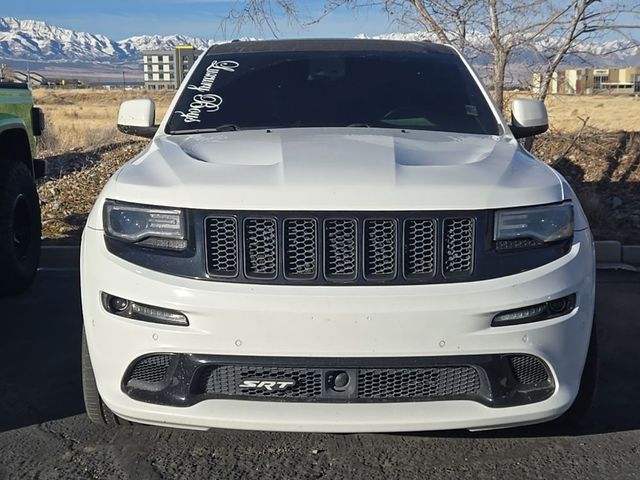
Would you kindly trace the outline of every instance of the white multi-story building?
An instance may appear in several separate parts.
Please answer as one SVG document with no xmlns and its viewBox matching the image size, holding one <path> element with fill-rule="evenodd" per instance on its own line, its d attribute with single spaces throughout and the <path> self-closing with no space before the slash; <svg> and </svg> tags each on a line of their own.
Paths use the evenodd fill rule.
<svg viewBox="0 0 640 480">
<path fill-rule="evenodd" d="M 177 89 L 184 78 L 187 72 L 201 53 L 202 52 L 189 45 L 177 46 L 172 50 L 155 50 L 143 52 L 143 64 L 145 88 L 153 90 L 173 89 Z"/>
<path fill-rule="evenodd" d="M 176 89 L 175 74 L 175 53 L 170 50 L 157 50 L 155 51 L 147 51 L 143 52 L 143 66 L 145 87 L 153 90 L 172 89 Z"/>
</svg>

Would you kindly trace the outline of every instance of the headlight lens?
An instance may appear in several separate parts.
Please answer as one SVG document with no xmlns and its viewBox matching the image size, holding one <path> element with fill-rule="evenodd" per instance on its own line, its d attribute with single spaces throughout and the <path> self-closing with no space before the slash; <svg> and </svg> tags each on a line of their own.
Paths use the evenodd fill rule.
<svg viewBox="0 0 640 480">
<path fill-rule="evenodd" d="M 145 246 L 178 250 L 184 249 L 187 245 L 184 212 L 178 209 L 168 209 L 148 206 L 126 204 L 113 201 L 106 201 L 104 209 L 105 231 L 108 236 L 124 241 L 140 243 Z"/>
<path fill-rule="evenodd" d="M 562 240 L 569 238 L 573 235 L 574 227 L 574 212 L 571 202 L 553 205 L 516 209 L 503 210 L 496 212 L 494 234 L 495 242 L 508 241 L 531 240 L 538 243 L 544 243 Z"/>
</svg>

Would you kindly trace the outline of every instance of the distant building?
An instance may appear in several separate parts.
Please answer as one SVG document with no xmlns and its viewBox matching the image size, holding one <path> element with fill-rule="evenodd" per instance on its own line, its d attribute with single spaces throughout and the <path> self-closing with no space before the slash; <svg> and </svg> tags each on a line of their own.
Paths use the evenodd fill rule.
<svg viewBox="0 0 640 480">
<path fill-rule="evenodd" d="M 549 87 L 549 93 L 584 95 L 600 94 L 605 93 L 618 95 L 625 94 L 640 94 L 640 67 L 629 67 L 627 68 L 584 68 L 560 70 L 555 73 Z M 541 76 L 534 73 L 532 81 L 532 90 L 535 94 L 540 88 Z"/>
<path fill-rule="evenodd" d="M 27 83 L 32 87 L 36 87 L 46 85 L 47 79 L 42 75 L 36 72 L 22 72 L 14 69 L 5 64 L 0 64 L 0 81 L 6 82 L 23 83 Z"/>
<path fill-rule="evenodd" d="M 143 65 L 145 88 L 152 90 L 173 90 L 178 88 L 186 76 L 191 67 L 202 52 L 189 45 L 181 45 L 172 50 L 156 50 L 143 52 Z"/>
</svg>

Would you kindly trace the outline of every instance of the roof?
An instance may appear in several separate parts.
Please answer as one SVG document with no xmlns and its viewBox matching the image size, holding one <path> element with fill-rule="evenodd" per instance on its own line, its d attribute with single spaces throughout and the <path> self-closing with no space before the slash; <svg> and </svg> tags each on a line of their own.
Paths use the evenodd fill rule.
<svg viewBox="0 0 640 480">
<path fill-rule="evenodd" d="M 283 52 L 355 52 L 386 52 L 409 53 L 433 53 L 454 54 L 453 50 L 445 45 L 422 41 L 409 41 L 366 39 L 292 39 L 291 40 L 237 41 L 214 45 L 207 51 L 207 55 L 216 54 Z"/>
</svg>

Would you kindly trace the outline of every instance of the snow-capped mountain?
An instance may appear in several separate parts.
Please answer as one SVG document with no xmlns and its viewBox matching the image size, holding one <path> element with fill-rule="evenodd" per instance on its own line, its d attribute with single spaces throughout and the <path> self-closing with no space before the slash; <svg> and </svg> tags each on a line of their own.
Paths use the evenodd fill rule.
<svg viewBox="0 0 640 480">
<path fill-rule="evenodd" d="M 41 61 L 103 61 L 114 60 L 119 61 L 126 60 L 127 55 L 118 44 L 105 36 L 73 31 L 50 25 L 44 22 L 31 20 L 20 20 L 13 18 L 0 18 L 0 56 L 5 59 Z"/>
<path fill-rule="evenodd" d="M 142 51 L 149 50 L 158 50 L 172 48 L 178 45 L 191 45 L 201 50 L 204 50 L 216 42 L 195 37 L 180 35 L 161 36 L 159 35 L 143 35 L 132 37 L 119 41 L 118 44 L 122 50 L 126 52 L 132 58 L 136 58 L 140 56 Z"/>
<path fill-rule="evenodd" d="M 609 40 L 596 43 L 586 43 L 581 46 L 579 55 L 569 53 L 565 58 L 563 64 L 574 67 L 588 66 L 609 67 L 623 67 L 640 65 L 640 47 L 629 40 Z M 554 54 L 557 50 L 555 43 L 558 40 L 551 38 L 545 38 L 536 43 L 536 48 L 522 47 L 512 52 L 511 65 L 533 66 L 545 62 L 544 56 L 548 53 Z M 491 49 L 488 37 L 479 33 L 469 35 L 467 42 L 468 48 L 464 55 L 477 65 L 487 65 L 491 63 L 491 56 L 487 54 Z M 396 40 L 423 41 L 437 41 L 436 35 L 429 32 L 415 32 L 413 33 L 393 33 L 378 35 L 370 38 Z M 358 35 L 358 38 L 367 38 L 363 35 Z"/>
<path fill-rule="evenodd" d="M 181 44 L 190 44 L 200 49 L 205 49 L 216 42 L 212 40 L 180 35 L 163 36 L 159 35 L 143 35 L 115 41 L 103 35 L 75 31 L 50 25 L 43 21 L 31 20 L 21 20 L 10 17 L 0 18 L 0 60 L 17 61 L 96 64 L 138 64 L 143 51 L 171 48 Z M 570 56 L 565 60 L 565 64 L 575 66 L 586 65 L 611 66 L 632 66 L 640 64 L 640 46 L 630 47 L 625 41 L 615 40 L 586 46 L 581 56 Z M 487 37 L 483 35 L 474 35 L 469 40 L 470 45 L 476 48 L 476 52 L 467 52 L 474 62 L 480 66 L 489 64 L 491 60 L 490 56 L 477 53 L 486 50 Z M 545 50 L 545 45 L 538 45 L 536 51 L 524 49 L 514 53 L 513 63 L 527 65 L 540 64 L 541 58 L 539 52 Z M 433 35 L 427 32 L 393 33 L 376 36 L 375 38 L 399 40 L 434 40 Z"/>
<path fill-rule="evenodd" d="M 136 36 L 119 41 L 115 41 L 103 35 L 75 31 L 50 25 L 43 21 L 31 20 L 21 20 L 10 17 L 0 18 L 0 58 L 7 60 L 65 62 L 110 62 L 125 63 L 139 60 L 143 50 L 170 48 L 180 44 L 190 44 L 204 49 L 214 41 L 179 35 L 164 36 L 156 35 Z"/>
</svg>

